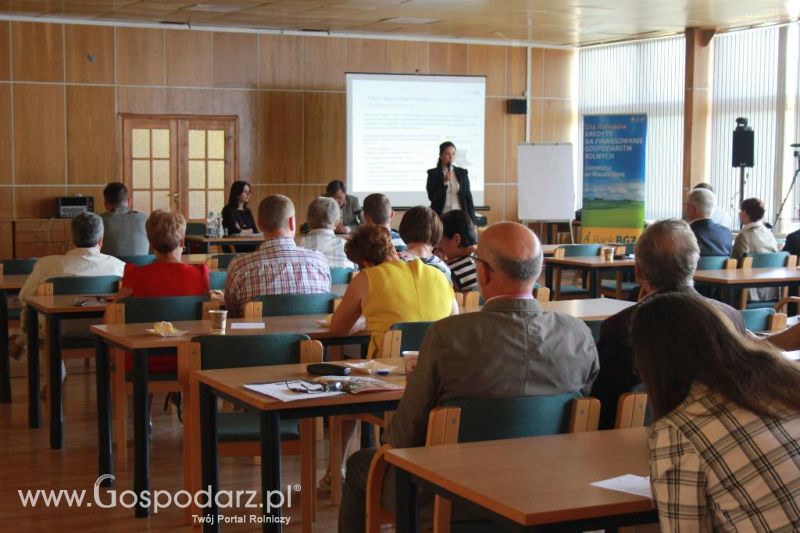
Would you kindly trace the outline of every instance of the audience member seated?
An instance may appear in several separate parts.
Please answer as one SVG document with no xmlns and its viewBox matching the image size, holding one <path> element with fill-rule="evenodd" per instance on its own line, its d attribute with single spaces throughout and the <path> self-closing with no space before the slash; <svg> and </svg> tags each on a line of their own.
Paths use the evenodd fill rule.
<svg viewBox="0 0 800 533">
<path fill-rule="evenodd" d="M 327 184 L 325 195 L 335 200 L 341 211 L 340 219 L 336 221 L 335 233 L 342 234 L 352 233 L 360 224 L 359 216 L 361 213 L 358 197 L 346 194 L 346 185 L 340 180 L 333 180 Z"/>
<path fill-rule="evenodd" d="M 542 269 L 542 249 L 536 236 L 524 226 L 511 222 L 502 222 L 487 228 L 478 246 L 478 284 L 486 303 L 482 311 L 443 319 L 431 326 L 423 342 L 416 367 L 407 379 L 407 386 L 397 411 L 383 437 L 384 442 L 399 448 L 424 446 L 429 410 L 450 400 L 469 398 L 504 398 L 560 394 L 581 391 L 587 394 L 598 371 L 598 358 L 591 332 L 581 320 L 544 310 L 532 296 L 533 286 Z M 350 457 L 339 516 L 339 533 L 365 531 L 365 486 L 370 463 L 376 450 L 362 450 Z M 392 479 L 384 482 L 383 500 L 388 508 L 394 508 Z"/>
<path fill-rule="evenodd" d="M 731 220 L 727 213 L 721 209 L 718 203 L 717 203 L 712 213 L 711 218 L 712 222 L 731 229 Z M 701 189 L 705 189 L 715 194 L 714 188 L 708 183 L 702 182 L 694 186 L 694 190 Z"/>
<path fill-rule="evenodd" d="M 256 252 L 235 258 L 229 265 L 224 295 L 226 307 L 231 317 L 242 317 L 245 303 L 258 295 L 324 293 L 329 292 L 331 288 L 330 267 L 321 253 L 299 247 L 295 243 L 296 222 L 294 205 L 288 197 L 276 194 L 268 196 L 261 201 L 258 211 L 258 229 L 263 233 L 265 241 Z"/>
<path fill-rule="evenodd" d="M 104 227 L 103 243 L 100 252 L 117 257 L 129 255 L 145 255 L 149 253 L 149 247 L 145 230 L 146 214 L 131 210 L 131 199 L 127 188 L 123 183 L 114 182 L 107 185 L 103 190 L 104 204 L 106 212 L 101 214 Z"/>
<path fill-rule="evenodd" d="M 741 203 L 739 216 L 742 228 L 735 240 L 731 256 L 740 261 L 746 254 L 761 253 L 778 253 L 777 242 L 771 230 L 765 226 L 763 220 L 765 209 L 762 201 L 757 198 L 748 198 Z M 754 301 L 766 301 L 778 299 L 778 288 L 759 288 L 757 289 L 749 289 L 749 300 Z"/>
<path fill-rule="evenodd" d="M 142 297 L 201 296 L 209 294 L 209 271 L 207 265 L 185 264 L 181 262 L 186 228 L 186 221 L 180 213 L 161 210 L 155 210 L 148 218 L 146 225 L 147 237 L 156 257 L 153 263 L 142 266 L 126 264 L 120 292 L 120 298 L 127 296 Z M 148 359 L 148 368 L 150 372 L 173 373 L 177 372 L 177 361 L 174 353 L 167 355 L 150 355 Z M 132 371 L 130 355 L 126 359 L 127 371 Z"/>
<path fill-rule="evenodd" d="M 256 224 L 251 211 L 248 206 L 251 195 L 251 185 L 246 181 L 234 181 L 231 186 L 227 205 L 222 210 L 222 225 L 227 231 L 229 235 L 253 235 L 256 231 Z"/>
<path fill-rule="evenodd" d="M 799 229 L 787 235 L 784 246 L 783 246 L 782 250 L 787 252 L 792 255 L 800 256 L 800 229 Z"/>
<path fill-rule="evenodd" d="M 650 481 L 662 531 L 800 531 L 800 408 L 800 367 L 763 343 L 736 334 L 718 309 L 691 294 L 666 294 L 653 297 L 637 309 L 632 320 L 632 336 L 636 362 L 647 391 L 654 421 L 650 429 Z"/>
<path fill-rule="evenodd" d="M 53 255 L 40 258 L 19 292 L 19 299 L 23 305 L 22 320 L 22 330 L 25 331 L 25 315 L 24 308 L 27 298 L 35 294 L 38 286 L 50 278 L 68 276 L 104 276 L 109 275 L 122 276 L 126 264 L 112 256 L 101 253 L 103 242 L 104 227 L 102 217 L 93 213 L 81 213 L 71 220 L 71 238 L 75 247 L 63 255 Z M 62 332 L 66 334 L 86 332 L 88 325 L 97 321 L 91 320 L 69 320 L 62 323 Z M 25 334 L 17 334 L 10 346 L 12 355 L 18 357 L 22 355 L 26 341 Z"/>
<path fill-rule="evenodd" d="M 693 277 L 699 258 L 699 250 L 696 238 L 686 222 L 675 219 L 665 219 L 648 226 L 637 241 L 635 251 L 635 270 L 637 280 L 640 284 L 644 300 L 656 293 L 682 292 L 697 295 L 693 285 Z M 632 316 L 639 303 L 620 312 L 603 321 L 597 346 L 600 360 L 600 372 L 592 390 L 592 395 L 601 401 L 600 429 L 608 429 L 614 426 L 618 398 L 621 394 L 629 392 L 642 381 L 635 367 L 629 331 Z M 738 311 L 723 303 L 715 300 L 707 300 L 714 306 L 724 313 L 739 332 L 745 332 L 743 319 Z M 663 316 L 664 323 L 670 323 L 673 317 Z"/>
<path fill-rule="evenodd" d="M 445 261 L 438 257 L 433 252 L 440 242 L 443 234 L 443 226 L 440 218 L 431 208 L 424 206 L 415 206 L 404 213 L 399 228 L 400 236 L 407 245 L 407 252 L 400 254 L 401 259 L 406 260 L 420 259 L 426 264 L 440 270 L 451 282 L 451 272 Z"/>
<path fill-rule="evenodd" d="M 345 241 L 335 234 L 335 228 L 340 218 L 340 207 L 334 199 L 326 197 L 319 197 L 311 202 L 308 207 L 307 220 L 310 231 L 299 238 L 299 246 L 322 253 L 331 267 L 338 268 L 357 268 L 355 264 L 347 259 L 344 249 Z"/>
<path fill-rule="evenodd" d="M 392 324 L 400 322 L 435 321 L 459 312 L 451 286 L 441 274 L 418 259 L 408 262 L 402 261 L 392 245 L 389 233 L 383 226 L 369 224 L 358 228 L 345 246 L 346 255 L 361 268 L 362 272 L 351 281 L 331 321 L 330 330 L 332 334 L 347 334 L 363 313 L 371 338 L 369 353 L 370 357 L 380 357 L 383 337 Z"/>
<path fill-rule="evenodd" d="M 391 229 L 390 223 L 394 216 L 394 212 L 388 197 L 379 193 L 375 193 L 367 196 L 364 200 L 364 205 L 363 210 L 365 223 L 385 227 L 390 233 L 393 245 L 398 253 L 407 251 L 407 246 L 398 233 Z"/>
<path fill-rule="evenodd" d="M 730 229 L 712 221 L 711 216 L 716 206 L 716 197 L 709 189 L 696 188 L 689 193 L 685 205 L 685 218 L 689 224 L 697 240 L 701 257 L 708 256 L 730 256 L 733 241 Z"/>
<path fill-rule="evenodd" d="M 456 291 L 469 291 L 477 288 L 477 280 L 476 267 L 473 255 L 477 241 L 477 230 L 469 216 L 463 210 L 452 210 L 442 215 L 443 231 L 443 237 L 438 247 L 439 252 L 441 253 L 451 271 L 453 285 Z"/>
</svg>

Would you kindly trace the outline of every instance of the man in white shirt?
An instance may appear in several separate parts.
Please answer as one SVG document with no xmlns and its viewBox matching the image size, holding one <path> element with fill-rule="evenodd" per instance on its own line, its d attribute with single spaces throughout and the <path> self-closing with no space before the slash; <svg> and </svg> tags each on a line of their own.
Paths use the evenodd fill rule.
<svg viewBox="0 0 800 533">
<path fill-rule="evenodd" d="M 100 252 L 103 241 L 104 226 L 101 217 L 93 213 L 83 213 L 72 219 L 71 226 L 72 241 L 75 247 L 63 255 L 46 256 L 38 259 L 33 270 L 20 290 L 19 297 L 23 305 L 23 332 L 25 315 L 24 308 L 27 298 L 35 294 L 38 286 L 49 278 L 67 276 L 101 276 L 110 275 L 123 276 L 125 263 L 116 258 Z M 18 358 L 24 351 L 25 335 L 16 335 L 15 341 L 11 343 L 11 353 Z M 70 332 L 76 324 L 70 324 L 77 321 L 64 324 L 64 333 Z M 79 329 L 85 331 L 85 325 Z"/>
<path fill-rule="evenodd" d="M 325 197 L 319 197 L 310 203 L 307 214 L 307 222 L 311 230 L 299 239 L 299 246 L 320 252 L 324 255 L 331 268 L 346 268 L 357 269 L 356 265 L 347 258 L 344 249 L 345 241 L 335 234 L 336 225 L 340 219 L 341 213 L 338 203 L 333 198 Z"/>
</svg>

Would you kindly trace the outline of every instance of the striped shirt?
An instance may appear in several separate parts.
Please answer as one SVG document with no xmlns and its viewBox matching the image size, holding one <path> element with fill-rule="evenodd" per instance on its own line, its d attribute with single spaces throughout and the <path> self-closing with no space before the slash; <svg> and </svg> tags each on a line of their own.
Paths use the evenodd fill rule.
<svg viewBox="0 0 800 533">
<path fill-rule="evenodd" d="M 331 286 L 330 267 L 321 253 L 296 246 L 294 240 L 290 236 L 266 240 L 257 251 L 234 259 L 229 266 L 225 289 L 225 304 L 231 317 L 242 317 L 245 303 L 259 295 L 321 293 L 330 292 Z"/>
<path fill-rule="evenodd" d="M 332 229 L 324 228 L 311 230 L 299 239 L 298 246 L 312 250 L 318 251 L 324 255 L 330 267 L 337 268 L 349 268 L 357 270 L 357 266 L 347 258 L 344 248 L 346 243 L 342 238 L 336 235 Z"/>
<path fill-rule="evenodd" d="M 469 254 L 446 262 L 450 269 L 452 278 L 457 291 L 469 291 L 477 288 L 477 275 L 475 262 Z"/>
<path fill-rule="evenodd" d="M 651 485 L 663 532 L 706 531 L 739 532 L 800 531 L 800 413 L 790 413 L 780 419 L 761 417 L 730 402 L 701 385 L 694 385 L 683 403 L 652 426 L 650 436 Z"/>
</svg>

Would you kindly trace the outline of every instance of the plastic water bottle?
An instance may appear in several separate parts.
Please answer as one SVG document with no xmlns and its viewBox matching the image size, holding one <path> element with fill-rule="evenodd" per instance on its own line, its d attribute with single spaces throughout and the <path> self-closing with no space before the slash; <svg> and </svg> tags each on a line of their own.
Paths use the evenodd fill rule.
<svg viewBox="0 0 800 533">
<path fill-rule="evenodd" d="M 206 231 L 206 237 L 212 237 L 216 236 L 216 230 L 214 225 L 216 218 L 213 211 L 210 211 L 207 218 Z"/>
</svg>

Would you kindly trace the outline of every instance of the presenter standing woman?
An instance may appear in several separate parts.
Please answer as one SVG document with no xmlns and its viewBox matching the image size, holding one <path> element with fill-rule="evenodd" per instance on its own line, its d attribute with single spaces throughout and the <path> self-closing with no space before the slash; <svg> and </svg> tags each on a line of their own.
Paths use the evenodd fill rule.
<svg viewBox="0 0 800 533">
<path fill-rule="evenodd" d="M 446 141 L 439 146 L 439 158 L 436 167 L 427 171 L 427 193 L 433 210 L 440 215 L 452 210 L 464 210 L 475 223 L 475 213 L 467 169 L 455 167 L 454 162 L 456 154 L 456 147 L 452 142 Z"/>
<path fill-rule="evenodd" d="M 251 187 L 248 181 L 234 181 L 231 186 L 227 205 L 222 210 L 222 225 L 227 231 L 227 235 L 252 235 L 257 231 L 255 221 L 252 213 L 248 206 L 251 194 Z M 246 244 L 236 246 L 236 252 L 251 252 L 256 249 L 256 245 Z M 229 253 L 232 251 L 230 246 L 223 246 L 224 252 Z"/>
</svg>

